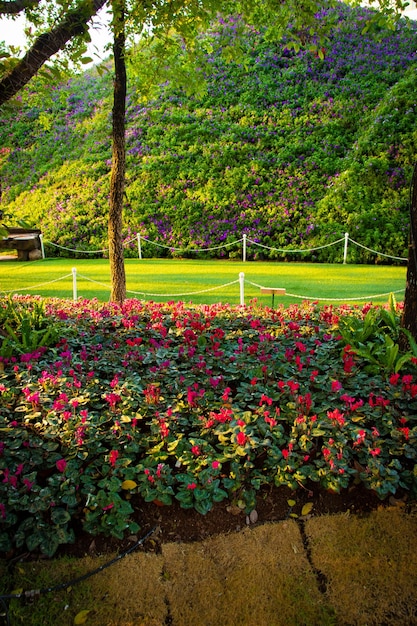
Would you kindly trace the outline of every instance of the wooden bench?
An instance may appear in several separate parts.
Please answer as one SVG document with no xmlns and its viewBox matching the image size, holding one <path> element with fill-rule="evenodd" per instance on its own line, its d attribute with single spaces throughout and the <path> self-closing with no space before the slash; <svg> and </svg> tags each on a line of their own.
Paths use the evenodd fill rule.
<svg viewBox="0 0 417 626">
<path fill-rule="evenodd" d="M 274 306 L 274 301 L 275 295 L 285 295 L 286 291 L 285 288 L 277 288 L 261 287 L 260 290 L 261 294 L 272 294 L 272 309 Z"/>
<path fill-rule="evenodd" d="M 18 256 L 18 260 L 24 261 L 37 258 L 42 258 L 41 230 L 37 229 L 13 228 L 6 227 L 7 235 L 2 237 L 0 235 L 0 249 L 5 250 L 17 250 Z M 39 253 L 33 255 L 33 251 L 39 251 Z"/>
</svg>

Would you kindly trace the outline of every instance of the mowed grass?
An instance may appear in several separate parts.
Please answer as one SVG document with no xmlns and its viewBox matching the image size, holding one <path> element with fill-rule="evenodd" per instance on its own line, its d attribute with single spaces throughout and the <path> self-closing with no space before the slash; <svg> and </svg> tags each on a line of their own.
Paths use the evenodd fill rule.
<svg viewBox="0 0 417 626">
<path fill-rule="evenodd" d="M 274 297 L 274 305 L 297 303 L 306 300 L 339 304 L 369 301 L 382 303 L 386 301 L 389 293 L 393 292 L 399 302 L 403 299 L 405 286 L 406 266 L 390 266 L 238 261 L 171 259 L 126 259 L 125 263 L 128 297 L 159 302 L 173 300 L 199 304 L 228 303 L 237 306 L 240 302 L 239 274 L 244 273 L 244 302 L 248 305 L 253 298 L 263 305 L 272 305 L 272 296 L 260 294 L 260 287 L 277 287 L 286 289 L 286 295 Z M 0 258 L 0 294 L 17 293 L 73 299 L 73 267 L 76 271 L 76 297 L 108 301 L 110 294 L 110 274 L 109 261 L 105 259 L 47 259 L 34 262 L 22 262 L 6 260 Z"/>
</svg>

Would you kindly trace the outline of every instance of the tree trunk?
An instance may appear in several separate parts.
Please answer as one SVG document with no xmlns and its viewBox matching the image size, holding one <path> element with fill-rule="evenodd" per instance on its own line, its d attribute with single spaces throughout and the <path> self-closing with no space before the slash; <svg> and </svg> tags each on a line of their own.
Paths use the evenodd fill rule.
<svg viewBox="0 0 417 626">
<path fill-rule="evenodd" d="M 110 301 L 122 303 L 126 296 L 126 283 L 122 237 L 122 220 L 126 162 L 125 133 L 126 98 L 127 84 L 125 58 L 124 0 L 116 0 L 112 3 L 113 11 L 114 47 L 113 45 L 115 74 L 114 83 L 114 93 L 112 123 L 112 166 L 110 188 L 110 201 L 108 227 L 109 255 L 112 287 Z"/>
<path fill-rule="evenodd" d="M 417 163 L 414 168 L 411 186 L 410 197 L 410 229 L 408 255 L 408 261 L 403 313 L 401 323 L 402 327 L 408 329 L 415 340 L 417 340 L 417 251 L 416 247 L 417 241 Z M 403 335 L 399 338 L 403 348 L 407 345 L 407 338 Z"/>
</svg>

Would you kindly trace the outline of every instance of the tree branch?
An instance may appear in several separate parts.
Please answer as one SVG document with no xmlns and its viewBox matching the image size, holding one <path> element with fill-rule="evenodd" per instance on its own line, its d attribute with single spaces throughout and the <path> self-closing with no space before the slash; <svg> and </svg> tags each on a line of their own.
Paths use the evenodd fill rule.
<svg viewBox="0 0 417 626">
<path fill-rule="evenodd" d="M 26 9 L 34 8 L 36 6 L 40 4 L 40 0 L 16 0 L 12 1 L 0 1 L 0 15 L 16 15 L 25 10 Z"/>
<path fill-rule="evenodd" d="M 0 80 L 0 106 L 11 98 L 34 76 L 47 60 L 62 49 L 73 37 L 81 35 L 86 32 L 88 21 L 105 5 L 107 0 L 85 0 L 82 6 L 68 12 L 62 21 L 54 28 L 38 37 L 31 48 L 12 70 Z"/>
</svg>

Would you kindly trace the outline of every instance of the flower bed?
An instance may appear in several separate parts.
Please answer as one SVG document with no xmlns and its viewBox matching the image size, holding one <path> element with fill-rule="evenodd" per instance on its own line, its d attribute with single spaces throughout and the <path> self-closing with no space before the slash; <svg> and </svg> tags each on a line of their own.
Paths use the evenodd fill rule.
<svg viewBox="0 0 417 626">
<path fill-rule="evenodd" d="M 0 551 L 25 547 L 52 555 L 60 544 L 74 541 L 73 521 L 78 520 L 90 534 L 103 533 L 121 538 L 140 529 L 132 519 L 132 494 L 168 505 L 174 500 L 205 515 L 215 503 L 227 499 L 248 513 L 255 507 L 257 490 L 268 483 L 293 489 L 313 483 L 337 492 L 353 483 L 361 483 L 383 498 L 403 488 L 414 493 L 416 485 L 416 358 L 411 354 L 398 354 L 398 314 L 392 301 L 390 308 L 320 307 L 311 303 L 273 310 L 257 307 L 233 307 L 226 305 L 188 306 L 183 303 L 155 304 L 130 299 L 121 306 L 90 301 L 68 302 L 55 299 L 41 304 L 38 299 L 16 298 L 12 305 L 31 312 L 37 307 L 38 326 L 47 325 L 48 343 L 41 327 L 21 338 L 12 329 L 2 348 L 0 383 Z M 359 337 L 357 346 L 345 341 Z"/>
</svg>

